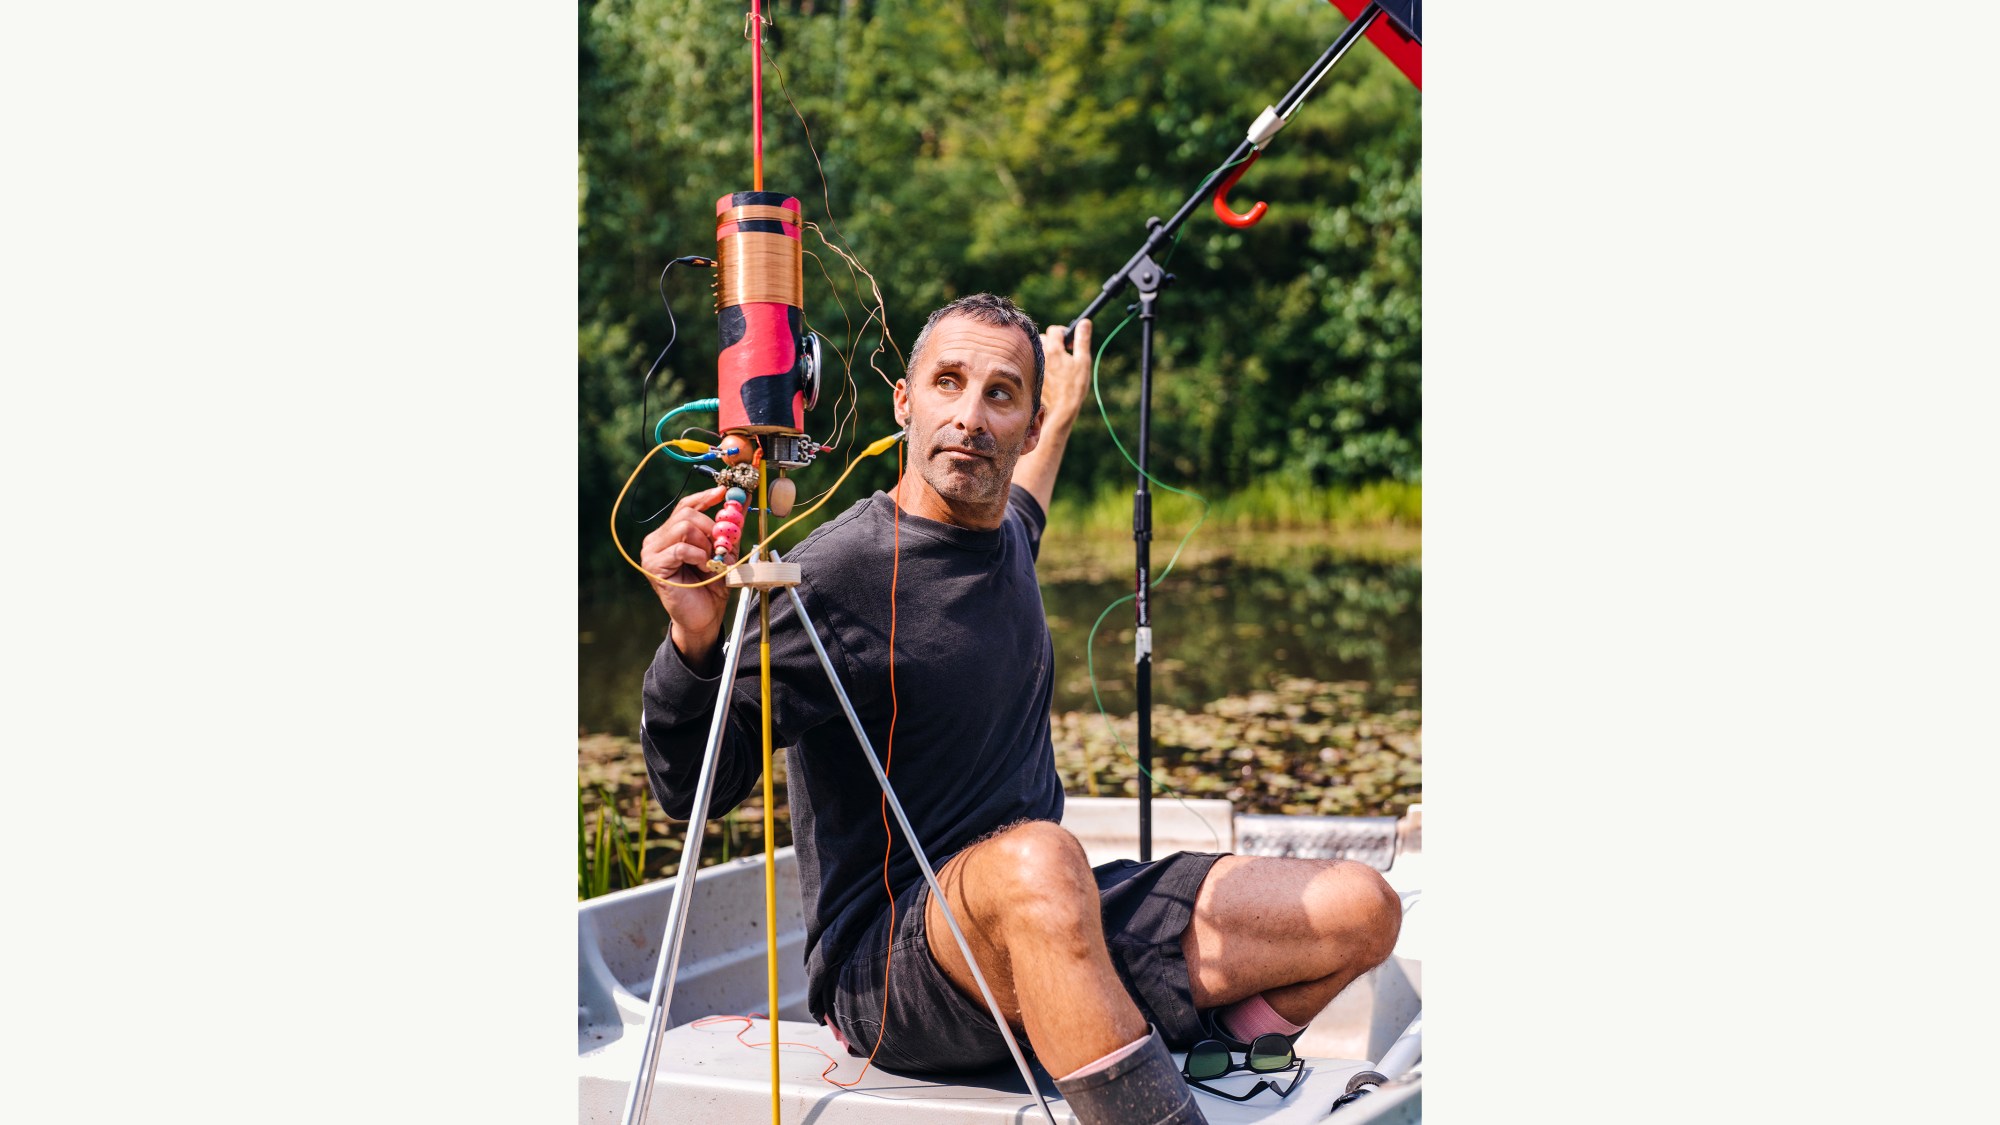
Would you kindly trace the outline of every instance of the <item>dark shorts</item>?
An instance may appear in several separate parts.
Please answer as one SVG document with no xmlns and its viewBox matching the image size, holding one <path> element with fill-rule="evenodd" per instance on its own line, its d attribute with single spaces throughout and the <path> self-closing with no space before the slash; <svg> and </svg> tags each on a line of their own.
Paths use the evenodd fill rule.
<svg viewBox="0 0 2000 1125">
<path fill-rule="evenodd" d="M 891 1070 L 924 1073 L 977 1070 L 1010 1063 L 1006 1045 L 982 1000 L 961 994 L 930 955 L 925 920 L 930 888 L 921 880 L 895 897 L 894 951 L 888 950 L 890 913 L 886 910 L 863 935 L 836 981 L 832 1018 L 855 1058 L 868 1056 L 882 1026 L 886 993 L 888 1023 L 875 1064 Z M 1111 962 L 1145 1020 L 1157 1027 L 1171 1049 L 1184 1049 L 1204 1037 L 1193 1002 L 1181 942 L 1201 883 L 1221 853 L 1180 852 L 1148 864 L 1123 859 L 1093 869 L 1102 904 L 1102 921 Z M 948 931 L 939 935 L 941 941 L 952 941 Z"/>
</svg>

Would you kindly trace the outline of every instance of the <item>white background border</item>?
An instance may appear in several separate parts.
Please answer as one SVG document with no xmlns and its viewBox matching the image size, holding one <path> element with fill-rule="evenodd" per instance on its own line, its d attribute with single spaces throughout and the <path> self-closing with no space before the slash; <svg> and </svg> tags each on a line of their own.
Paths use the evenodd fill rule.
<svg viewBox="0 0 2000 1125">
<path fill-rule="evenodd" d="M 13 876 L 9 1119 L 565 1121 L 574 1114 L 570 836 L 575 710 L 575 25 L 568 9 L 440 3 L 308 9 L 112 4 L 4 16 L 7 473 L 9 509 L 6 851 Z M 1954 1117 L 1989 1055 L 1994 936 L 1987 915 L 1993 688 L 1993 218 L 1991 11 L 1794 4 L 1714 7 L 1446 5 L 1426 20 L 1426 712 L 1431 1120 L 1846 1120 Z"/>
</svg>

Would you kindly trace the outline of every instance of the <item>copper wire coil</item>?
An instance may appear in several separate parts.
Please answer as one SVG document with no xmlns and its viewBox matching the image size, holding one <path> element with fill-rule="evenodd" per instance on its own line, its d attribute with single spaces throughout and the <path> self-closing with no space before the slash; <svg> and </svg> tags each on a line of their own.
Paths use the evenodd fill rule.
<svg viewBox="0 0 2000 1125">
<path fill-rule="evenodd" d="M 719 262 L 716 309 L 751 303 L 777 303 L 803 308 L 802 240 L 782 234 L 765 232 L 742 232 L 718 238 Z"/>
<path fill-rule="evenodd" d="M 719 227 L 725 224 L 741 220 L 775 220 L 796 226 L 801 224 L 802 217 L 799 211 L 782 207 L 763 205 L 744 205 L 729 209 L 719 214 L 717 221 Z"/>
</svg>

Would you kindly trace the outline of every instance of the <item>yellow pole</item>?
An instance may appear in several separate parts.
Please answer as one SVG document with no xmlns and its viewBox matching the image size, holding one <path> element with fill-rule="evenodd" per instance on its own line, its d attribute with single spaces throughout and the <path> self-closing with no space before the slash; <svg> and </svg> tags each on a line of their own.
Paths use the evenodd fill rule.
<svg viewBox="0 0 2000 1125">
<path fill-rule="evenodd" d="M 776 924 L 775 836 L 773 764 L 773 721 L 771 711 L 771 695 L 769 586 L 759 592 L 762 725 L 762 777 L 765 874 L 765 912 L 767 943 L 768 1008 L 771 1055 L 770 1064 L 773 1125 L 781 1125 L 779 1037 L 776 1029 L 779 1003 L 779 978 Z M 768 462 L 760 461 L 758 468 L 758 506 L 759 542 L 764 541 L 768 503 Z"/>
</svg>

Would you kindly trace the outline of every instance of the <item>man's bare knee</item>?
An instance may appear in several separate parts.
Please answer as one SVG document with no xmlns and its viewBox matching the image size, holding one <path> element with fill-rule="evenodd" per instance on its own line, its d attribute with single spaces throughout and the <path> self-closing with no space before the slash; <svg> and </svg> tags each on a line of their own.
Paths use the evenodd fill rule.
<svg viewBox="0 0 2000 1125">
<path fill-rule="evenodd" d="M 983 906 L 1001 922 L 1038 919 L 1059 925 L 1087 913 L 1094 917 L 1099 909 L 1094 880 L 1083 848 L 1071 833 L 1050 821 L 1026 821 L 1001 832 L 981 846 L 980 869 L 991 899 Z"/>
<path fill-rule="evenodd" d="M 1399 936 L 1402 917 L 1401 899 L 1376 869 L 1350 860 L 1331 861 L 1327 871 L 1310 882 L 1307 901 L 1315 930 L 1347 951 L 1361 972 L 1369 970 L 1390 958 Z"/>
<path fill-rule="evenodd" d="M 999 853 L 1007 858 L 1015 870 L 1034 875 L 1089 875 L 1090 870 L 1086 854 L 1074 835 L 1053 821 L 1032 820 L 1020 822 L 997 835 L 990 841 Z"/>
</svg>

